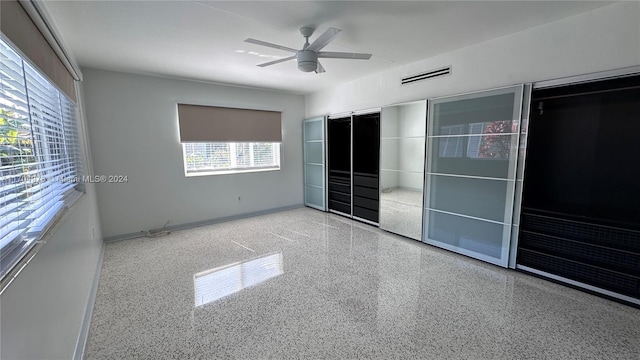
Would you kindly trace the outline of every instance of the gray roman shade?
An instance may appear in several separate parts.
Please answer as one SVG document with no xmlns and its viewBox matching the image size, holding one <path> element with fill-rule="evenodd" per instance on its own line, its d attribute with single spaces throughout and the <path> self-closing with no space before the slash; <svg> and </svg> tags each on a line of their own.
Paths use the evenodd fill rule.
<svg viewBox="0 0 640 360">
<path fill-rule="evenodd" d="M 281 112 L 209 106 L 178 104 L 179 125 L 181 142 L 282 142 L 281 119 Z"/>
<path fill-rule="evenodd" d="M 76 98 L 74 78 L 69 72 L 61 60 L 34 23 L 28 14 L 17 0 L 2 0 L 0 3 L 0 29 L 5 36 L 28 58 L 61 90 L 71 99 L 75 102 Z"/>
</svg>

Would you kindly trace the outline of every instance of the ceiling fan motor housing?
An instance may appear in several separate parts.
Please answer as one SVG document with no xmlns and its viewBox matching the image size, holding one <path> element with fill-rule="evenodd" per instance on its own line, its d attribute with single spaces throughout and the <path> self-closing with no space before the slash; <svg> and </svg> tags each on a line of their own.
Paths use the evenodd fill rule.
<svg viewBox="0 0 640 360">
<path fill-rule="evenodd" d="M 369 60 L 373 54 L 354 53 L 346 52 L 322 52 L 322 49 L 330 43 L 342 30 L 330 27 L 320 36 L 311 43 L 309 43 L 309 37 L 314 33 L 314 28 L 310 27 L 303 27 L 299 30 L 305 39 L 305 43 L 302 49 L 300 50 L 255 39 L 247 38 L 245 42 L 295 53 L 295 55 L 290 56 L 260 64 L 256 66 L 264 67 L 273 65 L 295 59 L 297 60 L 298 69 L 303 72 L 309 72 L 324 73 L 325 70 L 318 60 L 318 57 L 338 59 L 358 59 Z"/>
<path fill-rule="evenodd" d="M 296 54 L 298 65 L 298 69 L 304 72 L 311 72 L 316 70 L 318 61 L 317 53 L 313 51 L 309 50 L 299 50 Z"/>
</svg>

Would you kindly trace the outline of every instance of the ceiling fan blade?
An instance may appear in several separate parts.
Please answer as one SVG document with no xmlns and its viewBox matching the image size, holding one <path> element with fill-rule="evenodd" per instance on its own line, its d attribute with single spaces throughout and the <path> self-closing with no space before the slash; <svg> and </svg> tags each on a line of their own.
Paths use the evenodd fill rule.
<svg viewBox="0 0 640 360">
<path fill-rule="evenodd" d="M 314 41 L 306 48 L 307 50 L 318 51 L 325 47 L 328 44 L 342 31 L 332 27 L 328 28 L 323 34 Z"/>
<path fill-rule="evenodd" d="M 263 67 L 264 67 L 276 64 L 290 60 L 295 59 L 296 57 L 295 55 L 289 57 L 280 59 L 273 61 L 261 64 L 259 64 L 256 66 Z"/>
<path fill-rule="evenodd" d="M 254 44 L 273 48 L 287 51 L 296 53 L 298 51 L 295 49 L 291 48 L 271 43 L 255 39 L 250 38 L 246 38 L 245 42 Z"/>
<path fill-rule="evenodd" d="M 318 60 L 317 64 L 317 68 L 315 72 L 318 73 L 324 73 L 325 71 L 325 70 L 321 63 Z"/>
<path fill-rule="evenodd" d="M 371 58 L 372 54 L 358 53 L 336 52 L 318 52 L 318 58 L 328 58 L 351 59 L 358 59 L 367 60 Z"/>
</svg>

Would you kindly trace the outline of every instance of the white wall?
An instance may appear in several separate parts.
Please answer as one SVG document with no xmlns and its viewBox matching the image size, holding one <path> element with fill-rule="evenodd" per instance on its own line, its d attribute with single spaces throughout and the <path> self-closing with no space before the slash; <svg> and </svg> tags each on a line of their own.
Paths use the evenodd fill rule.
<svg viewBox="0 0 640 360">
<path fill-rule="evenodd" d="M 1 338 L 0 349 L 0 359 L 69 359 L 73 358 L 94 279 L 102 245 L 98 220 L 95 192 L 92 186 L 88 186 L 88 192 L 80 201 L 66 220 L 33 259 L 3 293 L 0 299 Z"/>
<path fill-rule="evenodd" d="M 303 204 L 302 139 L 302 121 L 304 117 L 304 96 L 279 92 L 121 73 L 84 68 L 87 119 L 95 172 L 100 175 L 123 175 L 128 177 L 128 184 L 96 184 L 101 223 L 105 238 L 114 237 L 162 227 L 169 220 L 168 227 L 289 206 L 294 206 Z M 191 177 L 184 176 L 182 148 L 178 138 L 177 102 L 196 104 L 282 111 L 283 142 L 281 148 L 281 170 L 240 174 Z"/>
<path fill-rule="evenodd" d="M 337 113 L 433 97 L 486 89 L 526 82 L 532 82 L 631 66 L 640 65 L 640 2 L 617 3 L 565 19 L 481 43 L 347 83 L 306 96 L 306 113 L 308 117 Z M 452 64 L 452 75 L 409 85 L 400 86 L 400 78 Z"/>
<path fill-rule="evenodd" d="M 91 184 L 87 184 L 86 193 L 68 212 L 65 219 L 51 230 L 47 242 L 7 288 L 0 298 L 0 359 L 73 359 L 79 337 L 83 329 L 85 312 L 93 289 L 96 272 L 100 264 L 100 257 L 103 245 L 99 220 L 95 187 Z M 85 169 L 91 169 L 90 159 L 85 158 Z M 81 128 L 81 151 L 86 154 L 83 139 Z"/>
</svg>

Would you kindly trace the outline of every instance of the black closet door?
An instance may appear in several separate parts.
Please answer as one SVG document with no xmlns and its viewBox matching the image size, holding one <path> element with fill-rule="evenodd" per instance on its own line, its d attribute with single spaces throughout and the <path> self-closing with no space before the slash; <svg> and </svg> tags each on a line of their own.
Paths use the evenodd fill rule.
<svg viewBox="0 0 640 360">
<path fill-rule="evenodd" d="M 640 168 L 640 76 L 555 88 L 535 90 L 532 97 L 518 249 L 518 264 L 635 298 L 640 299 Z"/>
<path fill-rule="evenodd" d="M 379 223 L 379 164 L 380 142 L 380 113 L 371 113 L 373 114 L 355 115 L 353 118 L 353 216 L 370 221 L 375 223 Z"/>
<path fill-rule="evenodd" d="M 328 171 L 328 209 L 351 215 L 351 117 L 328 119 L 327 125 Z"/>
</svg>

